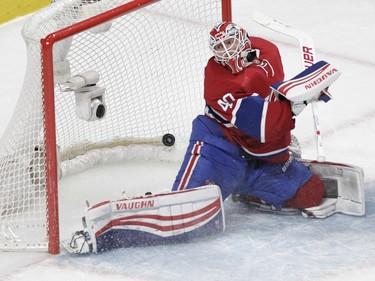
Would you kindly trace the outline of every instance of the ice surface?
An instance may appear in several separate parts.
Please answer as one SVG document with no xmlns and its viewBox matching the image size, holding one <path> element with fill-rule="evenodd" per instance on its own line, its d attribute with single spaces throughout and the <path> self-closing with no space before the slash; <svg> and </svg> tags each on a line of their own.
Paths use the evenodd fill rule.
<svg viewBox="0 0 375 281">
<path fill-rule="evenodd" d="M 270 31 L 251 21 L 252 12 L 259 11 L 290 25 L 310 33 L 315 40 L 318 58 L 328 61 L 342 71 L 342 76 L 331 88 L 334 99 L 327 104 L 319 105 L 319 110 L 325 153 L 328 161 L 349 163 L 365 168 L 366 217 L 354 217 L 337 214 L 325 220 L 312 220 L 297 216 L 283 216 L 259 212 L 229 201 L 225 202 L 227 230 L 222 234 L 190 243 L 152 247 L 121 249 L 104 254 L 78 257 L 73 257 L 63 253 L 57 256 L 40 253 L 22 253 L 0 252 L 0 280 L 36 280 L 40 281 L 91 280 L 251 280 L 286 280 L 290 281 L 313 280 L 374 280 L 375 272 L 375 159 L 375 111 L 372 84 L 375 67 L 375 37 L 375 2 L 368 0 L 351 1 L 345 0 L 317 0 L 313 1 L 289 0 L 280 1 L 262 0 L 233 0 L 233 19 L 254 35 L 263 36 L 277 43 L 281 50 L 287 78 L 293 76 L 300 68 L 296 42 L 292 39 Z M 64 178 L 60 184 L 60 196 L 61 236 L 66 237 L 81 227 L 80 222 L 86 198 L 93 203 L 103 200 L 117 198 L 123 190 L 136 194 L 151 190 L 155 191 L 168 189 L 172 182 L 179 167 L 178 163 L 150 161 L 133 161 L 101 166 Z M 0 71 L 2 114 L 0 132 L 4 131 L 14 109 L 22 85 L 26 59 L 25 47 L 20 33 L 25 17 L 0 26 Z M 316 155 L 311 113 L 306 109 L 298 118 L 295 133 L 301 141 L 305 158 L 314 159 Z"/>
</svg>

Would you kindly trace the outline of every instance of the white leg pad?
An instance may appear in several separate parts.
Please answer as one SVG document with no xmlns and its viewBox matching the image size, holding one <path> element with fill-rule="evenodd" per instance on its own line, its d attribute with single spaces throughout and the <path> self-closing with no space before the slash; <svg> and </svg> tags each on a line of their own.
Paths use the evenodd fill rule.
<svg viewBox="0 0 375 281">
<path fill-rule="evenodd" d="M 69 252 L 82 253 L 86 251 L 99 252 L 119 248 L 180 242 L 184 242 L 222 232 L 225 228 L 224 213 L 220 188 L 215 185 L 209 185 L 186 190 L 116 200 L 102 202 L 87 209 L 84 219 L 84 232 L 76 232 L 68 243 L 63 243 Z M 84 243 L 90 245 L 91 249 L 86 249 Z M 76 239 L 78 233 L 78 237 L 83 239 Z"/>
<path fill-rule="evenodd" d="M 309 216 L 323 218 L 331 215 L 335 213 L 341 213 L 356 216 L 363 216 L 365 213 L 365 203 L 364 180 L 364 176 L 363 169 L 357 166 L 339 163 L 323 162 L 304 160 L 302 161 L 309 167 L 312 172 L 320 177 L 324 181 L 334 181 L 337 185 L 337 198 L 326 198 L 320 206 L 306 209 L 305 216 Z"/>
</svg>

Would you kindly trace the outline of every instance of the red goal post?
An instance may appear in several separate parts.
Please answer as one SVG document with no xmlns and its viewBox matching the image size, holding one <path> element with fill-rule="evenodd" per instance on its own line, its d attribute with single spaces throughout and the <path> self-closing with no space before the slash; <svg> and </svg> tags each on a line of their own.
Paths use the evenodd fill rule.
<svg viewBox="0 0 375 281">
<path fill-rule="evenodd" d="M 2 198 L 0 204 L 1 218 L 0 249 L 11 250 L 36 250 L 48 248 L 49 253 L 58 254 L 60 250 L 58 187 L 60 164 L 92 149 L 129 143 L 153 143 L 158 136 L 169 133 L 182 138 L 189 135 L 192 118 L 203 111 L 201 86 L 204 66 L 208 58 L 208 32 L 214 23 L 220 20 L 231 20 L 231 0 L 136 0 L 132 1 L 80 0 L 61 0 L 38 12 L 27 21 L 23 30 L 23 35 L 28 46 L 28 62 L 24 84 L 16 110 L 0 143 L 0 194 Z M 80 120 L 74 113 L 77 109 L 74 103 L 74 96 L 63 90 L 56 80 L 57 62 L 67 62 L 72 76 L 92 69 L 100 73 L 99 85 L 104 85 L 108 106 L 104 120 L 90 121 Z M 111 25 L 109 30 L 94 30 L 106 24 Z M 52 32 L 42 36 L 44 29 Z M 134 43 L 137 37 L 142 37 L 139 42 Z M 191 29 L 197 36 L 187 32 Z M 155 42 L 157 46 L 153 46 L 150 42 Z"/>
</svg>

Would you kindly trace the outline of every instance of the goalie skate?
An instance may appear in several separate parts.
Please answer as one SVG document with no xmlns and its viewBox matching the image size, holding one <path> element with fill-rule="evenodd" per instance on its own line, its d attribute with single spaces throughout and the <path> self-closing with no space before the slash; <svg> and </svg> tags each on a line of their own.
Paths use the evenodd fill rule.
<svg viewBox="0 0 375 281">
<path fill-rule="evenodd" d="M 63 240 L 61 243 L 62 245 L 69 253 L 74 254 L 84 254 L 91 253 L 93 250 L 93 245 L 92 240 L 88 231 L 87 230 L 87 226 L 85 217 L 82 218 L 82 222 L 84 229 L 85 230 L 77 231 L 71 235 L 73 236 L 68 240 Z"/>
</svg>

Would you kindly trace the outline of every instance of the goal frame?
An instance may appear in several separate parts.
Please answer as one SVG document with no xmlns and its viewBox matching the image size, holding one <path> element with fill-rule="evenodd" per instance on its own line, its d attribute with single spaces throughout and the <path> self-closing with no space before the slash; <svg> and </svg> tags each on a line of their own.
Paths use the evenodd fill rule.
<svg viewBox="0 0 375 281">
<path fill-rule="evenodd" d="M 54 32 L 48 35 L 40 41 L 42 48 L 41 55 L 43 63 L 42 71 L 43 89 L 43 101 L 45 125 L 45 136 L 44 143 L 45 147 L 46 183 L 46 192 L 48 215 L 47 227 L 48 231 L 48 252 L 51 254 L 60 254 L 59 210 L 58 201 L 58 169 L 56 145 L 56 130 L 55 111 L 54 88 L 54 83 L 53 48 L 54 44 L 62 40 L 79 33 L 85 30 L 122 16 L 160 1 L 161 0 L 134 0 L 123 5 L 77 23 L 70 26 Z M 232 9 L 231 0 L 222 0 L 222 21 L 232 21 Z"/>
</svg>

